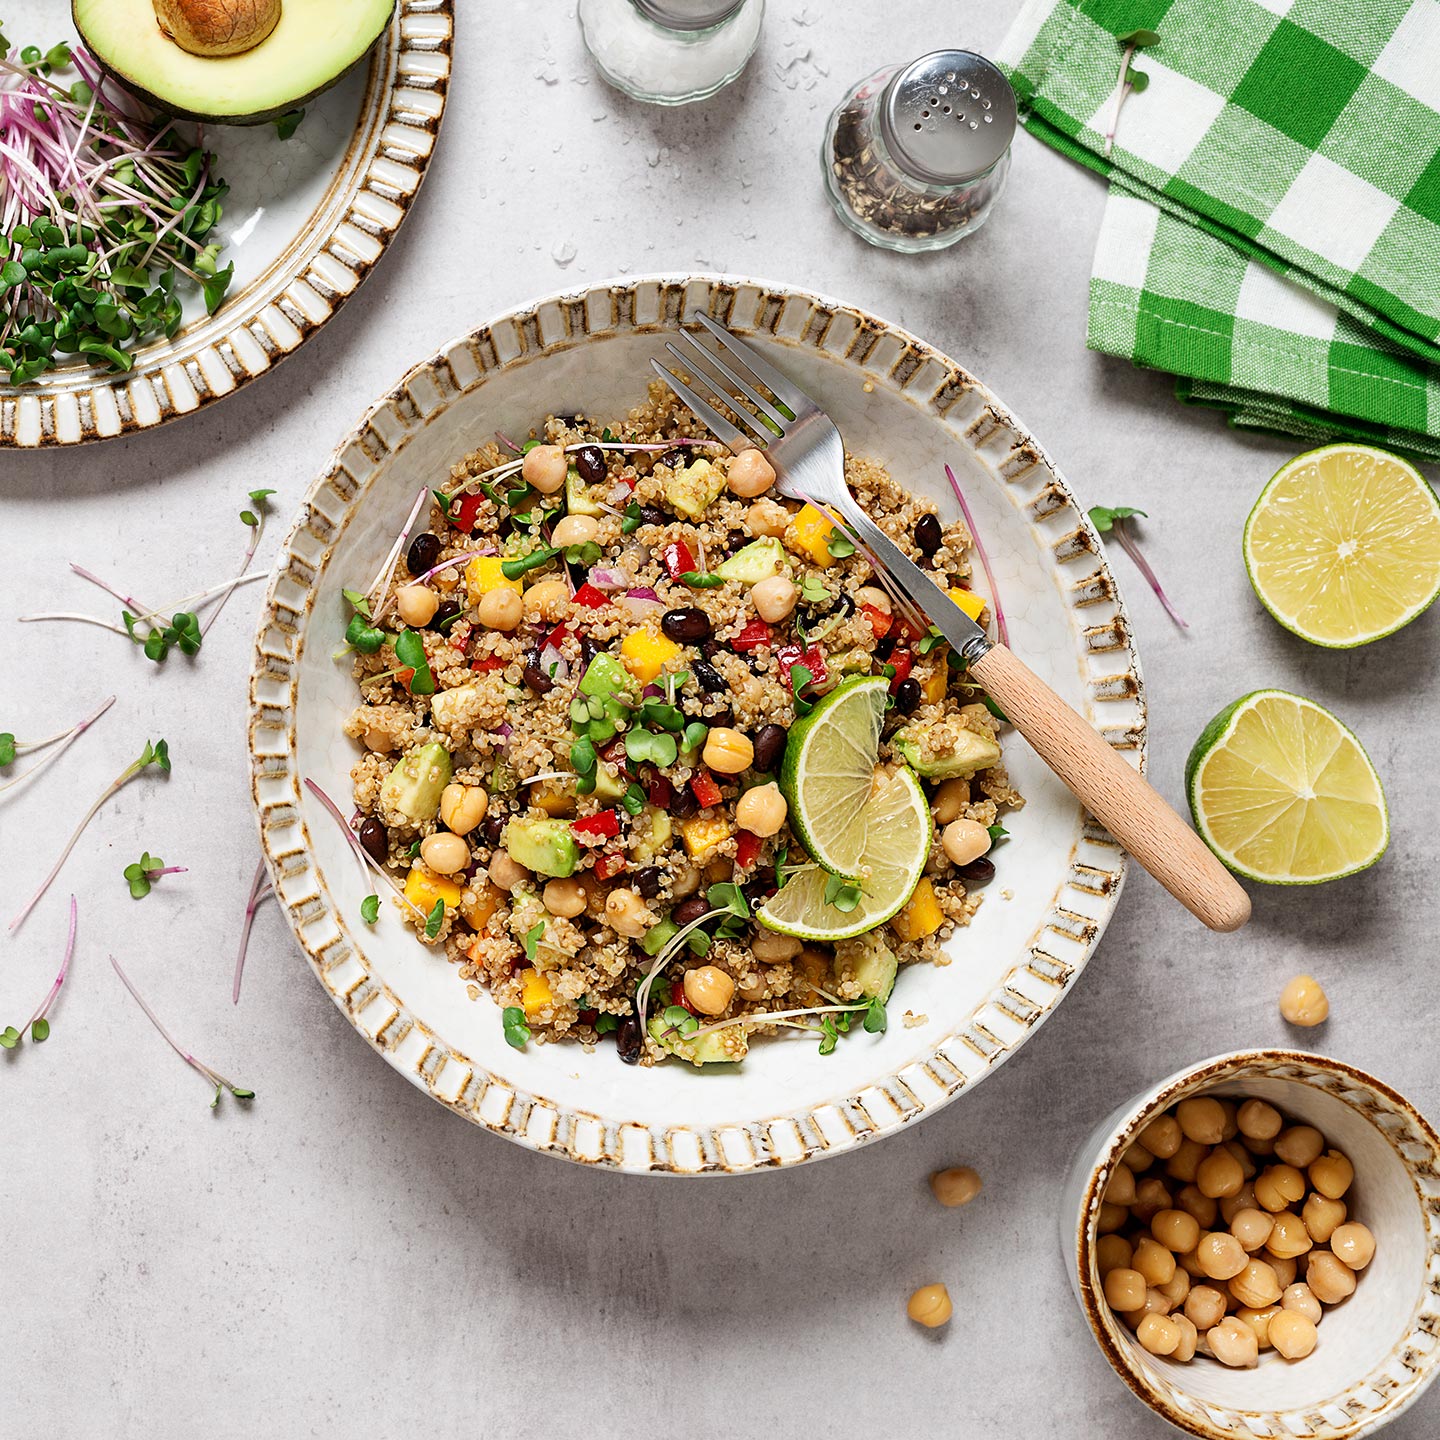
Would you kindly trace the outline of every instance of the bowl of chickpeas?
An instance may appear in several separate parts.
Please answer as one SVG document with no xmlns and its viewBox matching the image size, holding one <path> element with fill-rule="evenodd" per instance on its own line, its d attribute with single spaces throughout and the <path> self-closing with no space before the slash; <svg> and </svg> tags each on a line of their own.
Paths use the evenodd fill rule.
<svg viewBox="0 0 1440 1440">
<path fill-rule="evenodd" d="M 1104 1354 L 1132 1391 L 1174 1426 L 1206 1440 L 1283 1436 L 1338 1440 L 1372 1434 L 1413 1404 L 1440 1367 L 1440 1136 L 1409 1102 L 1381 1081 L 1340 1061 L 1290 1050 L 1250 1050 L 1215 1057 L 1180 1070 L 1119 1107 L 1082 1148 L 1067 1181 L 1061 1238 L 1076 1296 Z"/>
</svg>

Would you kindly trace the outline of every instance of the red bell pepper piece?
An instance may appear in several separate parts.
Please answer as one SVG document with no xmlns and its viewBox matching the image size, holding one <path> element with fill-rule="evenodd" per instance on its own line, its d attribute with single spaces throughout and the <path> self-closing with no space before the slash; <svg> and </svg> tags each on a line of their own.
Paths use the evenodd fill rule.
<svg viewBox="0 0 1440 1440">
<path fill-rule="evenodd" d="M 913 654 L 907 650 L 895 650 L 887 663 L 893 667 L 895 672 L 890 682 L 889 691 L 892 695 L 897 692 L 900 686 L 910 675 L 914 661 Z"/>
<path fill-rule="evenodd" d="M 686 996 L 684 992 L 683 983 L 671 985 L 671 992 L 669 1004 L 677 1005 L 685 1009 L 692 1015 L 699 1015 L 699 1012 Z M 696 931 L 691 933 L 700 933 Z"/>
<path fill-rule="evenodd" d="M 608 597 L 601 591 L 588 582 L 579 587 L 573 598 L 573 602 L 586 608 L 597 609 L 601 608 L 609 603 Z"/>
<path fill-rule="evenodd" d="M 625 857 L 621 854 L 606 852 L 597 858 L 594 867 L 595 876 L 601 880 L 608 880 L 623 871 L 626 867 Z"/>
<path fill-rule="evenodd" d="M 881 610 L 877 606 L 864 605 L 860 607 L 870 623 L 875 640 L 880 640 L 888 634 L 894 621 L 893 616 Z"/>
<path fill-rule="evenodd" d="M 450 523 L 459 530 L 466 533 L 472 532 L 478 519 L 480 509 L 484 497 L 477 493 L 467 493 L 452 503 L 449 514 Z"/>
<path fill-rule="evenodd" d="M 760 837 L 748 831 L 742 831 L 739 836 L 735 858 L 736 868 L 742 870 L 750 868 L 757 860 L 763 846 L 763 841 Z"/>
<path fill-rule="evenodd" d="M 576 836 L 589 841 L 597 841 L 615 837 L 619 830 L 619 819 L 616 811 L 611 808 L 571 822 L 572 831 Z"/>
<path fill-rule="evenodd" d="M 771 643 L 771 629 L 764 621 L 757 619 L 747 623 L 731 643 L 734 650 L 738 652 L 749 652 Z"/>
<path fill-rule="evenodd" d="M 661 557 L 671 579 L 678 581 L 683 574 L 697 569 L 695 558 L 689 546 L 681 539 L 664 545 L 661 550 Z"/>
<path fill-rule="evenodd" d="M 647 773 L 645 785 L 648 802 L 657 809 L 668 810 L 673 801 L 674 789 L 668 778 L 652 770 Z"/>
<path fill-rule="evenodd" d="M 776 658 L 780 666 L 786 683 L 791 683 L 790 671 L 797 664 L 803 664 L 811 673 L 811 688 L 817 689 L 823 687 L 829 679 L 824 654 L 818 644 L 813 643 L 802 651 L 798 645 L 781 646 L 776 652 Z"/>
<path fill-rule="evenodd" d="M 492 655 L 486 655 L 475 658 L 471 664 L 472 671 L 487 672 L 503 668 L 506 662 L 499 657 Z"/>
<path fill-rule="evenodd" d="M 551 646 L 558 648 L 571 632 L 565 624 L 561 623 L 554 627 L 545 638 L 544 645 Z"/>
<path fill-rule="evenodd" d="M 610 763 L 617 764 L 621 763 L 625 755 L 624 738 L 618 738 L 604 747 L 599 753 L 603 759 Z"/>
<path fill-rule="evenodd" d="M 581 1024 L 592 1026 L 597 1022 L 599 1014 L 597 1008 L 581 1008 L 577 1013 L 577 1019 Z"/>
<path fill-rule="evenodd" d="M 692 777 L 690 784 L 696 799 L 702 808 L 708 808 L 719 804 L 721 800 L 721 793 L 713 778 L 708 771 L 701 769 Z"/>
</svg>

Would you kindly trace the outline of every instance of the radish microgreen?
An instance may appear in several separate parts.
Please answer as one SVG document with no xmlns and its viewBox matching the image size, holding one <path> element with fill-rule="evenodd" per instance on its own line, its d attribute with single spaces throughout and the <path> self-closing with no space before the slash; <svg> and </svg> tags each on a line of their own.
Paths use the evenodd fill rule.
<svg viewBox="0 0 1440 1440">
<path fill-rule="evenodd" d="M 437 899 L 427 917 L 424 928 L 424 932 L 427 938 L 432 939 L 437 937 L 443 924 L 446 909 L 444 899 Z"/>
<path fill-rule="evenodd" d="M 826 548 L 830 556 L 834 558 L 846 558 L 855 554 L 855 543 L 847 536 L 837 530 L 828 537 Z"/>
<path fill-rule="evenodd" d="M 538 946 L 545 934 L 546 924 L 543 920 L 538 922 L 527 930 L 523 937 L 522 944 L 526 960 L 533 965 L 536 959 Z"/>
<path fill-rule="evenodd" d="M 862 898 L 862 891 L 859 885 L 832 874 L 827 877 L 824 892 L 824 902 L 845 913 L 851 913 L 857 908 Z"/>
<path fill-rule="evenodd" d="M 958 502 L 988 584 L 990 606 L 995 618 L 996 631 L 1002 645 L 1008 646 L 1009 638 L 1007 621 L 987 551 L 962 490 L 951 467 L 947 464 L 944 468 L 947 479 Z"/>
<path fill-rule="evenodd" d="M 406 682 L 406 687 L 411 695 L 431 695 L 437 687 L 425 653 L 423 638 L 418 631 L 406 628 L 394 641 L 395 656 L 401 668 L 409 669 L 413 672 Z M 367 683 L 385 677 L 367 677 Z"/>
<path fill-rule="evenodd" d="M 77 928 L 78 910 L 76 897 L 72 895 L 70 899 L 68 937 L 59 972 L 42 1002 L 25 1024 L 19 1027 L 8 1026 L 0 1036 L 0 1048 L 15 1049 L 29 1030 L 31 1040 L 38 1044 L 49 1038 L 51 1028 L 48 1015 L 66 979 L 75 948 Z"/>
<path fill-rule="evenodd" d="M 503 1034 L 506 1042 L 514 1048 L 523 1049 L 531 1037 L 532 1032 L 526 1024 L 524 1010 L 517 1006 L 504 1007 L 502 1015 Z"/>
<path fill-rule="evenodd" d="M 272 122 L 278 139 L 283 142 L 291 139 L 305 118 L 306 112 L 305 108 L 301 107 L 287 112 L 279 116 Z"/>
<path fill-rule="evenodd" d="M 10 731 L 0 736 L 0 768 L 7 768 L 19 755 L 53 746 L 59 746 L 27 770 L 0 784 L 0 794 L 32 778 L 61 758 L 71 745 L 115 703 L 115 696 L 110 696 L 88 717 L 70 728 L 39 740 L 32 741 L 18 740 Z"/>
<path fill-rule="evenodd" d="M 378 921 L 380 910 L 380 899 L 378 895 L 372 893 L 362 900 L 360 911 L 361 917 L 365 924 L 373 925 Z"/>
<path fill-rule="evenodd" d="M 254 917 L 259 905 L 267 898 L 276 898 L 269 880 L 263 857 L 257 864 L 246 906 L 245 916 L 238 948 L 232 988 L 232 1004 L 238 1004 L 242 979 Z"/>
<path fill-rule="evenodd" d="M 1140 28 L 1117 34 L 1116 38 L 1122 49 L 1118 79 L 1115 90 L 1115 98 L 1108 129 L 1104 137 L 1103 153 L 1107 158 L 1112 154 L 1122 106 L 1131 93 L 1141 93 L 1149 86 L 1149 74 L 1135 69 L 1131 62 L 1137 52 L 1157 46 L 1161 43 L 1161 36 L 1153 30 Z"/>
<path fill-rule="evenodd" d="M 186 873 L 186 867 L 166 867 L 160 858 L 151 856 L 146 850 L 139 861 L 124 867 L 123 876 L 128 883 L 131 896 L 136 899 L 143 898 L 149 894 L 154 883 L 164 875 L 180 873 Z"/>
<path fill-rule="evenodd" d="M 1136 565 L 1170 618 L 1179 628 L 1188 629 L 1188 623 L 1181 616 L 1164 591 L 1156 575 L 1141 552 L 1128 522 L 1135 517 L 1148 518 L 1145 511 L 1130 507 L 1097 507 L 1089 510 L 1089 517 L 1099 533 L 1113 536 Z"/>
</svg>

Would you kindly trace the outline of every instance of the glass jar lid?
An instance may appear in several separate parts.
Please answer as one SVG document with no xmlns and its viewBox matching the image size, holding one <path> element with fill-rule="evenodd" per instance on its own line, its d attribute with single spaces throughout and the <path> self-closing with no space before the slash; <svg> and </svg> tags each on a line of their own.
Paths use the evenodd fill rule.
<svg viewBox="0 0 1440 1440">
<path fill-rule="evenodd" d="M 916 178 L 932 184 L 951 185 L 966 182 L 990 169 L 1009 149 L 1016 124 L 1016 104 L 1013 90 L 1003 73 L 983 56 L 964 50 L 941 50 L 924 55 L 898 71 L 887 84 L 879 104 L 880 136 L 898 164 Z"/>
<path fill-rule="evenodd" d="M 630 0 L 635 8 L 645 16 L 663 27 L 675 30 L 703 30 L 722 23 L 742 8 L 746 0 Z"/>
</svg>

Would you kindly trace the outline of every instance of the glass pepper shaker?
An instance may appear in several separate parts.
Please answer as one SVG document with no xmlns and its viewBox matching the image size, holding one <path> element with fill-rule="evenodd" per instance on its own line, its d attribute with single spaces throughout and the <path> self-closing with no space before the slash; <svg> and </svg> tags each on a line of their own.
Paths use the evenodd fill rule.
<svg viewBox="0 0 1440 1440">
<path fill-rule="evenodd" d="M 1004 74 L 983 56 L 961 49 L 930 52 L 905 66 L 891 66 L 860 81 L 834 111 L 827 126 L 822 155 L 827 192 L 841 220 L 871 244 L 907 253 L 938 249 L 952 244 L 983 226 L 1007 179 L 1016 116 L 1015 96 Z"/>
<path fill-rule="evenodd" d="M 757 45 L 765 0 L 579 0 L 578 16 L 587 49 L 607 82 L 636 100 L 677 106 L 709 97 L 739 76 Z"/>
</svg>

